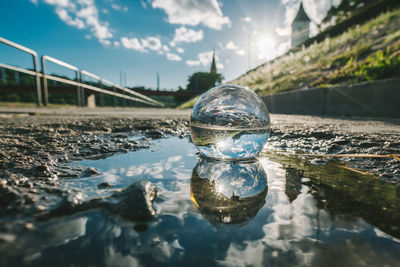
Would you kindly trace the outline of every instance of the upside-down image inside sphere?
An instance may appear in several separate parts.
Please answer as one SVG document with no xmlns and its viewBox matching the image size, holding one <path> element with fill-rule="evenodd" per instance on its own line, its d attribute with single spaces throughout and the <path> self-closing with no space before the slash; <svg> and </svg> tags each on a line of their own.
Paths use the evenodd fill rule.
<svg viewBox="0 0 400 267">
<path fill-rule="evenodd" d="M 226 160 L 235 160 L 250 159 L 256 157 L 261 151 L 269 136 L 270 128 L 270 120 L 269 113 L 262 99 L 255 93 L 249 89 L 238 85 L 222 85 L 209 90 L 201 96 L 193 107 L 190 122 L 191 136 L 194 143 L 202 156 L 210 158 Z"/>
<path fill-rule="evenodd" d="M 213 223 L 220 224 L 245 224 L 254 217 L 264 205 L 268 190 L 267 176 L 262 164 L 258 161 L 224 161 L 209 159 L 201 157 L 193 171 L 190 184 L 191 194 L 191 199 L 196 210 L 200 212 L 204 217 Z"/>
</svg>

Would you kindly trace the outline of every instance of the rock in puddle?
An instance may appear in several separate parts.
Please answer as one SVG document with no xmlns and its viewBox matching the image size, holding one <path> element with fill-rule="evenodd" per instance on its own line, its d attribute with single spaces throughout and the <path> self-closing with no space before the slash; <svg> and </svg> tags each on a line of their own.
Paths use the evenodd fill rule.
<svg viewBox="0 0 400 267">
<path fill-rule="evenodd" d="M 90 167 L 86 168 L 86 169 L 82 171 L 81 176 L 82 177 L 89 177 L 94 175 L 98 175 L 99 173 L 96 169 L 92 167 Z"/>
<path fill-rule="evenodd" d="M 57 207 L 40 219 L 47 219 L 54 216 L 61 216 L 68 215 L 79 212 L 92 209 L 104 209 L 109 213 L 131 221 L 146 221 L 151 220 L 156 213 L 153 203 L 157 196 L 157 190 L 155 185 L 147 181 L 138 181 L 123 189 L 114 192 L 110 197 L 93 199 L 85 202 L 82 194 L 78 192 L 68 192 L 57 206 Z"/>
<path fill-rule="evenodd" d="M 100 189 L 112 188 L 111 187 L 113 186 L 111 184 L 106 182 L 103 182 L 97 185 L 99 186 L 96 186 Z"/>
</svg>

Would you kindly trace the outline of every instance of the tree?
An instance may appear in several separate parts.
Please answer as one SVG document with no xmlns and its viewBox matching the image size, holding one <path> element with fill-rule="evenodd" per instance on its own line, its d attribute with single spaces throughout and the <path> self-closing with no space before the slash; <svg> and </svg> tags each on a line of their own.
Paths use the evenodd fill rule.
<svg viewBox="0 0 400 267">
<path fill-rule="evenodd" d="M 198 91 L 199 93 L 204 92 L 213 87 L 222 83 L 222 81 L 224 78 L 221 74 L 212 72 L 197 72 L 188 77 L 188 84 L 186 89 L 192 91 Z"/>
</svg>

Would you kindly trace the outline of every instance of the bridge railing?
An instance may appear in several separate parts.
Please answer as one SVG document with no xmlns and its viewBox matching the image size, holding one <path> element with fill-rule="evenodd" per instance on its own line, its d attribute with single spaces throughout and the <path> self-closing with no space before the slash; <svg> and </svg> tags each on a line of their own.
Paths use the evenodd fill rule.
<svg viewBox="0 0 400 267">
<path fill-rule="evenodd" d="M 70 85 L 75 86 L 77 91 L 77 106 L 84 106 L 84 89 L 102 94 L 114 96 L 114 104 L 116 104 L 116 97 L 155 106 L 165 106 L 162 103 L 127 88 L 117 85 L 98 76 L 84 70 L 80 70 L 74 66 L 57 59 L 44 55 L 41 58 L 41 73 L 38 68 L 38 55 L 35 51 L 1 37 L 0 38 L 0 43 L 2 43 L 15 48 L 31 55 L 33 59 L 33 70 L 30 70 L 6 64 L 0 62 L 0 68 L 7 69 L 31 75 L 35 77 L 36 101 L 37 105 L 39 106 L 48 104 L 48 87 L 47 80 L 51 80 Z M 75 72 L 75 80 L 68 79 L 46 74 L 46 62 L 49 61 L 53 63 L 69 69 Z M 99 81 L 97 86 L 86 84 L 82 82 L 82 76 L 87 76 Z M 41 79 L 43 80 L 43 98 L 42 100 Z M 111 87 L 112 91 L 101 87 L 105 87 L 106 84 Z"/>
</svg>

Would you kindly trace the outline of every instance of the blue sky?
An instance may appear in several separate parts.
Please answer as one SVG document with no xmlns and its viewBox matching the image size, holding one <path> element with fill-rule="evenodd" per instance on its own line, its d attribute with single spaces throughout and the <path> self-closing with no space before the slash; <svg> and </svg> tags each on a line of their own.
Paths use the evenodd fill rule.
<svg viewBox="0 0 400 267">
<path fill-rule="evenodd" d="M 3 0 L 0 9 L 0 36 L 28 47 L 42 55 L 47 54 L 119 84 L 121 70 L 126 74 L 128 86 L 137 86 L 156 87 L 156 72 L 160 74 L 161 88 L 176 90 L 179 86 L 186 87 L 188 75 L 198 71 L 209 71 L 211 61 L 212 49 L 216 50 L 218 71 L 224 75 L 226 82 L 244 73 L 249 69 L 285 51 L 289 47 L 290 23 L 297 11 L 300 0 L 228 0 L 224 1 L 208 0 L 85 0 Z M 316 24 L 323 18 L 330 4 L 331 0 L 303 0 L 305 10 Z M 31 67 L 28 58 L 0 44 L 0 62 L 25 67 Z M 54 66 L 49 68 L 49 72 L 64 72 Z M 313 35 L 316 28 L 313 24 Z"/>
</svg>

